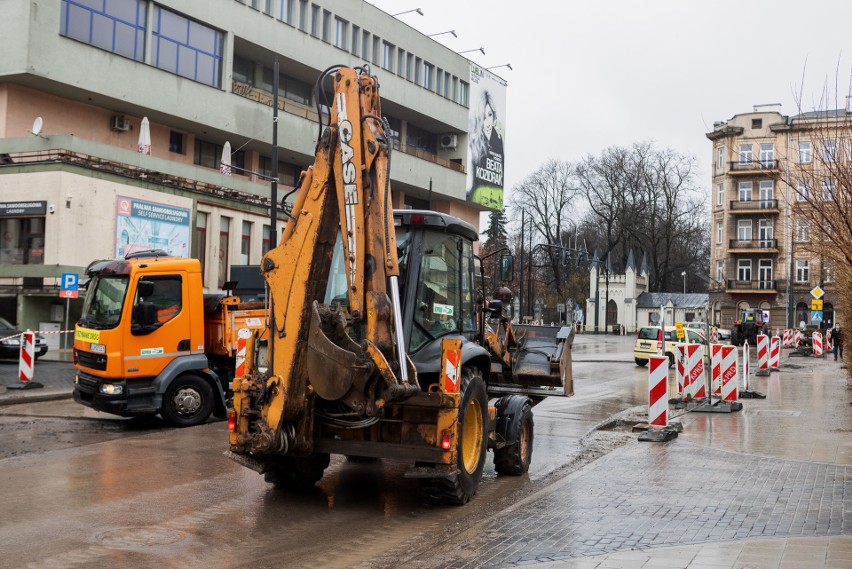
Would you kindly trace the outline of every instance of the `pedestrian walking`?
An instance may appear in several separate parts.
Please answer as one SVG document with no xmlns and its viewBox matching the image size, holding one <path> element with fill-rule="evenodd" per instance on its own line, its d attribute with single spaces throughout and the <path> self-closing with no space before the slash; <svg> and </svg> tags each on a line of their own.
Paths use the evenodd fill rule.
<svg viewBox="0 0 852 569">
<path fill-rule="evenodd" d="M 838 359 L 838 352 L 842 361 L 843 356 L 843 344 L 842 333 L 838 325 L 835 324 L 835 328 L 832 332 L 833 349 L 834 359 L 836 362 Z"/>
</svg>

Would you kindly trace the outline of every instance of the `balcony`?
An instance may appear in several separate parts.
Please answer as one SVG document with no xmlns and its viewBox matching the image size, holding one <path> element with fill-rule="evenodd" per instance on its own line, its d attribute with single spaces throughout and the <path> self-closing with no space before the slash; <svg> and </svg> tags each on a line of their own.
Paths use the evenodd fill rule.
<svg viewBox="0 0 852 569">
<path fill-rule="evenodd" d="M 729 253 L 777 253 L 777 239 L 763 239 L 741 240 L 733 239 L 729 241 Z"/>
<path fill-rule="evenodd" d="M 749 161 L 735 161 L 729 162 L 729 174 L 734 176 L 755 175 L 765 175 L 780 174 L 780 160 L 751 160 Z"/>
<path fill-rule="evenodd" d="M 751 214 L 758 213 L 762 213 L 779 214 L 780 212 L 778 200 L 774 199 L 770 200 L 729 201 L 729 210 L 736 213 L 747 213 Z"/>
<path fill-rule="evenodd" d="M 777 292 L 776 287 L 777 281 L 773 280 L 727 280 L 727 293 L 767 293 L 774 294 Z"/>
</svg>

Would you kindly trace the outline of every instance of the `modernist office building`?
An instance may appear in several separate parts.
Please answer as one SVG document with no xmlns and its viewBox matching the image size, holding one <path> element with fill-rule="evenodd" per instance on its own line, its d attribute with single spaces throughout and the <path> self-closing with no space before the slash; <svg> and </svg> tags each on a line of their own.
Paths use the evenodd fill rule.
<svg viewBox="0 0 852 569">
<path fill-rule="evenodd" d="M 380 80 L 383 108 L 392 130 L 394 152 L 391 175 L 394 207 L 431 208 L 456 215 L 478 226 L 479 212 L 502 205 L 502 156 L 491 155 L 487 168 L 471 162 L 468 145 L 470 119 L 483 86 L 490 86 L 504 106 L 506 83 L 453 51 L 370 4 L 354 0 L 23 0 L 6 4 L 0 26 L 4 54 L 0 68 L 0 315 L 32 329 L 57 327 L 65 308 L 59 289 L 61 273 L 81 274 L 93 259 L 111 258 L 138 249 L 156 247 L 202 260 L 206 291 L 220 291 L 233 264 L 257 264 L 270 243 L 269 213 L 274 63 L 279 63 L 278 197 L 292 190 L 302 169 L 313 162 L 318 114 L 329 110 L 315 101 L 312 88 L 321 71 L 337 63 L 355 67 L 367 64 Z M 150 149 L 140 153 L 140 130 L 146 117 L 150 132 Z M 220 162 L 227 143 L 231 149 L 231 176 L 223 175 Z M 476 190 L 477 175 L 490 180 L 486 199 Z M 72 302 L 72 321 L 80 306 L 80 299 Z"/>
<path fill-rule="evenodd" d="M 836 182 L 825 170 L 825 164 L 835 160 L 850 161 L 849 142 L 840 130 L 848 131 L 848 117 L 852 115 L 843 109 L 786 116 L 766 106 L 756 106 L 753 112 L 739 114 L 727 121 L 716 123 L 712 132 L 705 134 L 713 145 L 713 172 L 711 222 L 712 235 L 709 298 L 712 322 L 728 328 L 742 308 L 762 309 L 772 328 L 806 325 L 832 326 L 842 310 L 836 292 L 832 268 L 813 245 L 818 238 L 802 208 L 810 207 L 806 196 L 832 192 Z M 813 319 L 811 290 L 818 286 L 824 291 L 821 323 Z"/>
</svg>

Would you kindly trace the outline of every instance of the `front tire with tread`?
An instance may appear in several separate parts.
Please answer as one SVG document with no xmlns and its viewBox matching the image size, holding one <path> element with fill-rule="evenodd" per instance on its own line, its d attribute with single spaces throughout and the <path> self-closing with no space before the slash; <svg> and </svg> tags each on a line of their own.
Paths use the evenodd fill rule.
<svg viewBox="0 0 852 569">
<path fill-rule="evenodd" d="M 204 423 L 210 416 L 214 407 L 214 395 L 213 390 L 209 383 L 199 376 L 192 374 L 188 374 L 176 378 L 169 387 L 163 397 L 161 412 L 163 419 L 172 426 L 179 427 L 189 427 Z"/>
</svg>

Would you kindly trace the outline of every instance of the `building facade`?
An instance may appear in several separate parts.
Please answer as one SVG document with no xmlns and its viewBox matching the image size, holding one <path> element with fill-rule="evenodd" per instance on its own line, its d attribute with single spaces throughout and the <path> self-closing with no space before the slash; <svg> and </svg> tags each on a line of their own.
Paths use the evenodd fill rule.
<svg viewBox="0 0 852 569">
<path fill-rule="evenodd" d="M 203 264 L 205 292 L 221 291 L 232 265 L 258 264 L 264 252 L 278 240 L 271 230 L 270 209 L 272 162 L 274 68 L 278 63 L 278 198 L 290 205 L 300 172 L 312 163 L 319 121 L 330 109 L 313 91 L 319 73 L 333 65 L 368 66 L 381 83 L 383 111 L 391 127 L 393 154 L 391 177 L 394 207 L 431 208 L 457 216 L 478 226 L 481 211 L 502 205 L 502 145 L 499 164 L 501 176 L 482 171 L 490 181 L 488 203 L 471 198 L 468 140 L 474 94 L 494 83 L 505 97 L 505 82 L 369 3 L 359 0 L 24 0 L 7 5 L 0 27 L 4 50 L 0 68 L 0 315 L 28 329 L 54 329 L 67 302 L 74 322 L 83 299 L 60 299 L 60 277 L 64 272 L 82 275 L 89 262 L 155 246 L 175 254 L 199 258 Z M 278 233 L 288 218 L 282 212 L 276 222 Z M 143 145 L 143 121 L 151 139 Z"/>
<path fill-rule="evenodd" d="M 841 145 L 849 145 L 834 128 L 847 121 L 847 110 L 784 116 L 772 106 L 755 106 L 753 112 L 736 115 L 728 121 L 718 122 L 706 136 L 711 141 L 713 156 L 711 223 L 711 257 L 709 294 L 711 323 L 727 328 L 737 319 L 740 309 L 751 308 L 768 312 L 770 327 L 831 326 L 842 313 L 830 265 L 819 252 L 818 238 L 805 211 L 814 192 L 831 192 L 836 182 L 824 167 L 827 161 L 850 160 L 849 152 L 841 152 Z M 813 310 L 815 297 L 811 292 L 816 286 L 824 291 L 821 311 Z"/>
</svg>

